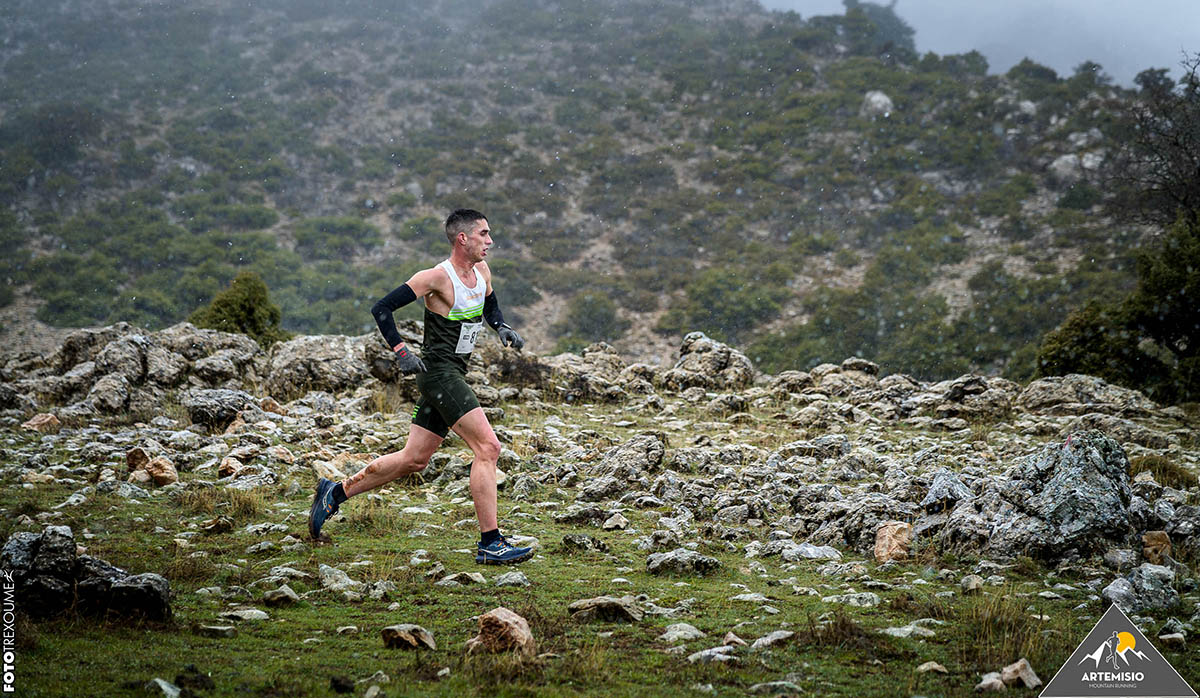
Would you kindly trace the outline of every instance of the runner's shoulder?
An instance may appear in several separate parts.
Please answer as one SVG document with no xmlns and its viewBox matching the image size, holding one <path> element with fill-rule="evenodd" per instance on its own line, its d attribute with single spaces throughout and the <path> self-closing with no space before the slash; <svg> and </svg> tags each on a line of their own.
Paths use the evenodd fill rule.
<svg viewBox="0 0 1200 698">
<path fill-rule="evenodd" d="M 481 261 L 475 264 L 475 268 L 477 272 L 481 273 L 486 280 L 490 281 L 491 277 L 491 273 L 486 261 Z"/>
</svg>

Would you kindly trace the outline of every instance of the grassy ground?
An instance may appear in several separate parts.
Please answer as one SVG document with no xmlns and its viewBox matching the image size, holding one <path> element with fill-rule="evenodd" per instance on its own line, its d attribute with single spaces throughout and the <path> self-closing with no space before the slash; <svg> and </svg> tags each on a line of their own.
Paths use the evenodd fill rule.
<svg viewBox="0 0 1200 698">
<path fill-rule="evenodd" d="M 1052 573 L 1028 560 L 1003 572 L 1006 582 L 972 598 L 957 594 L 958 582 L 977 561 L 920 549 L 909 562 L 883 567 L 864 559 L 865 575 L 822 576 L 817 561 L 791 566 L 776 557 L 749 560 L 723 542 L 701 543 L 698 551 L 719 558 L 724 567 L 707 577 L 656 577 L 645 572 L 646 554 L 632 542 L 654 528 L 651 512 L 627 510 L 631 531 L 610 531 L 555 523 L 553 513 L 573 502 L 573 493 L 549 487 L 527 502 L 515 502 L 501 492 L 502 529 L 539 538 L 538 556 L 519 567 L 533 583 L 529 588 L 496 588 L 494 578 L 511 568 L 477 566 L 472 559 L 477 532 L 470 502 L 418 482 L 396 483 L 379 499 L 355 498 L 327 528 L 333 543 L 247 555 L 247 546 L 288 535 L 280 531 L 261 537 L 244 531 L 250 523 L 283 523 L 294 537 L 303 541 L 313 475 L 297 473 L 269 491 L 245 495 L 214 489 L 160 496 L 142 504 L 99 493 L 82 506 L 65 508 L 56 523 L 68 523 L 90 553 L 134 572 L 153 571 L 167 575 L 175 595 L 173 623 L 133 624 L 75 617 L 22 626 L 17 676 L 22 695 L 143 695 L 142 685 L 154 676 L 171 680 L 190 663 L 211 676 L 217 688 L 203 695 L 332 696 L 331 677 L 365 678 L 380 670 L 391 676 L 386 695 L 596 695 L 696 695 L 706 685 L 717 695 L 743 695 L 754 683 L 789 680 L 808 694 L 845 696 L 960 695 L 969 692 L 980 676 L 1025 656 L 1047 683 L 1105 609 L 1077 577 Z M 388 599 L 349 602 L 339 593 L 319 591 L 292 607 L 273 609 L 261 604 L 261 585 L 234 600 L 194 593 L 200 588 L 246 586 L 279 564 L 314 575 L 289 584 L 300 594 L 321 588 L 316 576 L 321 563 L 340 567 L 358 581 L 391 580 L 399 587 Z M 539 657 L 465 656 L 464 643 L 477 632 L 476 616 L 500 605 L 527 617 L 538 642 Z M 690 612 L 676 619 L 649 616 L 640 623 L 578 622 L 566 611 L 569 602 L 602 594 L 644 594 L 663 608 L 694 598 Z M 780 628 L 795 631 L 793 640 L 766 651 L 741 650 L 734 665 L 689 664 L 687 654 L 717 645 L 730 630 L 748 642 Z M 433 632 L 438 650 L 417 652 L 384 649 L 379 630 L 397 623 L 418 623 Z M 35 514 L 63 501 L 76 487 L 51 484 L 29 489 L 5 485 L 15 500 L 9 511 Z M 592 407 L 585 442 L 617 443 L 653 423 L 612 426 L 622 416 Z M 418 548 L 450 572 L 483 572 L 489 584 L 451 588 L 436 586 L 424 574 L 430 565 L 408 566 Z M 757 414 L 738 439 L 768 448 L 801 435 L 771 426 L 770 414 Z M 895 639 L 876 631 L 927 616 L 944 621 L 932 639 Z M 688 621 L 707 634 L 673 655 L 657 638 L 668 624 Z M 884 602 L 866 610 L 820 601 L 819 597 L 851 591 L 876 591 Z M 233 531 L 175 542 L 178 533 L 221 514 L 233 520 Z M 567 549 L 561 542 L 566 533 L 594 534 L 610 545 L 609 553 Z M 1159 648 L 1185 678 L 1200 679 L 1200 655 Z M 271 619 L 249 623 L 221 621 L 219 612 L 246 605 L 265 609 Z M 199 624 L 237 624 L 236 638 L 210 639 L 195 632 Z M 505 422 L 536 425 L 549 414 L 515 409 Z M 747 592 L 763 593 L 778 613 L 730 597 Z M 1036 594 L 1060 582 L 1071 585 L 1060 600 L 1041 599 Z M 917 673 L 916 668 L 927 660 L 941 663 L 949 673 Z M 524 460 L 534 452 L 524 438 L 510 444 Z M 376 425 L 386 444 L 396 425 Z M 403 514 L 407 506 L 424 506 L 433 514 Z M 290 497 L 284 494 L 291 479 L 304 485 Z M 337 627 L 356 625 L 356 634 L 338 635 Z M 692 436 L 672 436 L 673 445 L 684 445 Z M 69 462 L 70 454 L 58 453 L 50 462 Z M 764 525 L 751 533 L 764 539 L 770 529 Z M 466 456 L 459 442 L 448 449 Z"/>
</svg>

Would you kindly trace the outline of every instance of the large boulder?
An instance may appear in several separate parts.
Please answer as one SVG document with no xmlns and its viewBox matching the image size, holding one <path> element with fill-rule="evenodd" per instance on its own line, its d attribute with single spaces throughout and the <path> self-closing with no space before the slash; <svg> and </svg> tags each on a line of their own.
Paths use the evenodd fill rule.
<svg viewBox="0 0 1200 698">
<path fill-rule="evenodd" d="M 1118 605 L 1125 613 L 1141 613 L 1149 611 L 1172 611 L 1180 605 L 1179 593 L 1172 586 L 1175 576 L 1174 572 L 1168 567 L 1144 563 L 1126 575 L 1118 578 L 1108 585 L 1102 592 L 1103 599 Z"/>
<path fill-rule="evenodd" d="M 1095 550 L 1106 540 L 1122 540 L 1131 533 L 1130 506 L 1131 493 L 1127 458 L 1120 445 L 1103 433 L 1090 431 L 1069 436 L 1063 444 L 1051 444 L 1013 469 L 1003 489 L 1004 496 L 1021 511 L 1045 524 L 1044 539 L 1027 543 L 1050 555 L 1071 548 Z M 996 544 L 1005 544 L 1012 529 L 1001 528 L 995 532 Z"/>
<path fill-rule="evenodd" d="M 711 339 L 701 332 L 692 332 L 684 337 L 680 349 L 680 358 L 670 370 L 658 377 L 664 389 L 678 391 L 697 386 L 722 390 L 739 390 L 748 386 L 753 382 L 756 372 L 751 361 L 742 353 L 725 344 Z"/>
<path fill-rule="evenodd" d="M 193 423 L 205 425 L 215 429 L 223 428 L 233 421 L 243 409 L 258 409 L 258 404 L 254 397 L 241 390 L 195 388 L 182 393 L 180 397 L 180 403 L 187 411 Z"/>
<path fill-rule="evenodd" d="M 357 388 L 380 372 L 386 378 L 399 378 L 398 368 L 393 376 L 386 370 L 394 365 L 391 354 L 377 333 L 354 337 L 334 335 L 300 336 L 286 342 L 278 343 L 271 348 L 265 387 L 272 396 L 282 399 L 289 399 L 316 390 L 336 393 Z"/>
<path fill-rule="evenodd" d="M 1042 414 L 1069 415 L 1081 415 L 1093 413 L 1120 414 L 1126 416 L 1144 415 L 1157 407 L 1153 402 L 1137 391 L 1109 384 L 1100 378 L 1078 374 L 1071 374 L 1063 377 L 1049 377 L 1033 381 L 1017 396 L 1016 403 L 1027 411 Z"/>
<path fill-rule="evenodd" d="M 161 576 L 153 573 L 133 575 L 102 560 L 85 555 L 77 556 L 76 542 L 68 526 L 48 526 L 40 533 L 18 532 L 9 537 L 0 553 L 0 564 L 9 572 L 17 590 L 21 611 L 37 617 L 51 616 L 71 609 L 73 604 L 82 612 L 141 618 L 160 621 L 168 620 L 172 617 L 169 582 Z"/>
</svg>

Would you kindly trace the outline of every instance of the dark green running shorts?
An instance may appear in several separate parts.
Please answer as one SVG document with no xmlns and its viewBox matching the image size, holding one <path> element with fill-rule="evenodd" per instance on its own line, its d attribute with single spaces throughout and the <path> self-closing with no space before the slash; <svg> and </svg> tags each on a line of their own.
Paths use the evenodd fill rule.
<svg viewBox="0 0 1200 698">
<path fill-rule="evenodd" d="M 443 437 L 447 436 L 450 427 L 466 414 L 480 405 L 474 393 L 465 381 L 463 374 L 452 368 L 434 370 L 416 374 L 415 379 L 422 398 L 418 400 L 411 422 Z"/>
</svg>

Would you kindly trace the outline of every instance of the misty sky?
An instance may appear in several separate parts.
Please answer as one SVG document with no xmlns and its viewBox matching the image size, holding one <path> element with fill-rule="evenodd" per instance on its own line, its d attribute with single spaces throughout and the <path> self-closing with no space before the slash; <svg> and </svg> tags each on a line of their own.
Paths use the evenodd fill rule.
<svg viewBox="0 0 1200 698">
<path fill-rule="evenodd" d="M 894 10 L 916 30 L 916 49 L 941 54 L 962 53 L 976 48 L 987 57 L 991 72 L 1003 72 L 1026 56 L 1068 77 L 1083 60 L 1094 60 L 1119 83 L 1131 86 L 1134 75 L 1147 68 L 1169 68 L 1173 76 L 1178 77 L 1182 51 L 1200 53 L 1200 0 L 1109 0 L 987 0 L 899 0 Z M 804 16 L 844 13 L 842 0 L 759 0 L 768 9 L 791 9 Z"/>
</svg>

